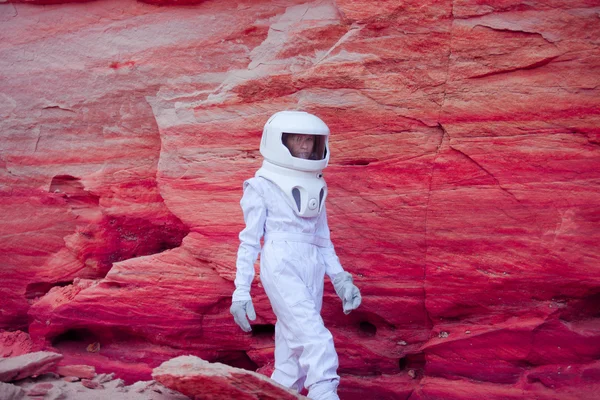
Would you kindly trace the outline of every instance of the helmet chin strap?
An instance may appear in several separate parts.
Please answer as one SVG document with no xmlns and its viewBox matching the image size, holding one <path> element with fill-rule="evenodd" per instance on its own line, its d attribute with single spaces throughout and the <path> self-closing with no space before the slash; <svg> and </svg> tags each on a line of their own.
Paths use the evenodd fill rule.
<svg viewBox="0 0 600 400">
<path fill-rule="evenodd" d="M 277 185 L 283 192 L 290 206 L 298 216 L 308 218 L 318 216 L 322 210 L 327 196 L 327 186 L 323 176 L 322 171 L 301 171 L 276 165 L 266 160 L 264 160 L 261 168 L 257 171 L 255 175 L 267 179 Z"/>
</svg>

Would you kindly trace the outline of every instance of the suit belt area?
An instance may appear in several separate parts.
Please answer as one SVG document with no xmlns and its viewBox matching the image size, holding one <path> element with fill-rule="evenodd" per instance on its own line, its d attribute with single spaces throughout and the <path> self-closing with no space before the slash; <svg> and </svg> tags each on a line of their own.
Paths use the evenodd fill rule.
<svg viewBox="0 0 600 400">
<path fill-rule="evenodd" d="M 330 240 L 316 235 L 314 234 L 298 233 L 279 231 L 273 231 L 265 234 L 264 238 L 265 242 L 268 241 L 276 242 L 281 241 L 287 241 L 294 242 L 307 243 L 315 245 L 319 247 L 330 247 Z"/>
</svg>

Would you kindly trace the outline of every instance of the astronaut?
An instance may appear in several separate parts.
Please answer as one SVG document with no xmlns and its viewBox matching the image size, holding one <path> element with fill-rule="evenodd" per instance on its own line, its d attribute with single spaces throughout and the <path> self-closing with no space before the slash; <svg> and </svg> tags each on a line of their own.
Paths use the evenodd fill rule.
<svg viewBox="0 0 600 400">
<path fill-rule="evenodd" d="M 275 327 L 275 367 L 271 378 L 285 386 L 300 391 L 306 386 L 310 398 L 316 400 L 339 400 L 337 393 L 339 378 L 337 374 L 338 360 L 331 333 L 325 327 L 320 314 L 322 305 L 325 273 L 332 281 L 336 292 L 342 300 L 343 309 L 346 314 L 358 307 L 361 301 L 359 289 L 353 284 L 352 276 L 342 268 L 330 238 L 325 205 L 327 187 L 321 171 L 327 166 L 330 155 L 328 145 L 329 128 L 321 119 L 309 113 L 297 111 L 282 111 L 271 116 L 264 128 L 259 149 L 265 160 L 254 177 L 243 182 L 244 193 L 241 202 L 246 226 L 239 234 L 240 244 L 237 256 L 235 286 L 230 310 L 236 323 L 246 332 L 252 331 L 248 319 L 255 320 L 256 316 L 250 294 L 250 289 L 254 274 L 254 264 L 260 251 L 260 278 L 277 319 Z M 261 251 L 261 239 L 264 235 L 264 243 Z"/>
</svg>

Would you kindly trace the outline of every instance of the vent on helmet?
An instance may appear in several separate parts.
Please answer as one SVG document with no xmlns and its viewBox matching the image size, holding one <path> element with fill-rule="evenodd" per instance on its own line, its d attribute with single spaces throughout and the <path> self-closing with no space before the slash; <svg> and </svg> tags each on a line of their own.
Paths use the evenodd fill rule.
<svg viewBox="0 0 600 400">
<path fill-rule="evenodd" d="M 301 210 L 301 196 L 300 192 L 298 188 L 293 188 L 292 191 L 292 195 L 296 203 L 298 211 L 299 213 Z"/>
<path fill-rule="evenodd" d="M 323 203 L 324 191 L 323 187 L 320 191 L 319 198 L 319 209 L 322 209 Z"/>
<path fill-rule="evenodd" d="M 292 196 L 294 196 L 294 200 L 296 201 L 296 207 L 298 207 L 298 212 L 300 212 L 300 203 L 301 205 L 300 196 L 300 190 L 297 189 L 299 188 L 293 188 L 292 191 Z"/>
</svg>

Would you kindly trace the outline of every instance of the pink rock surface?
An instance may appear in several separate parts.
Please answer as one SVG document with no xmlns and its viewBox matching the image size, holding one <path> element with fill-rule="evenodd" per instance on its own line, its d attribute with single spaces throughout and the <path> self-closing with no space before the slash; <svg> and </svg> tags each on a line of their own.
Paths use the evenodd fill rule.
<svg viewBox="0 0 600 400">
<path fill-rule="evenodd" d="M 85 387 L 89 389 L 102 389 L 104 388 L 103 385 L 98 382 L 87 379 L 82 379 L 81 382 L 81 384 Z"/>
<path fill-rule="evenodd" d="M 185 400 L 189 398 L 178 392 L 169 389 L 154 381 L 138 382 L 130 386 L 125 386 L 122 380 L 118 379 L 105 381 L 102 385 L 96 378 L 86 382 L 69 382 L 49 374 L 45 374 L 33 379 L 29 378 L 19 381 L 12 385 L 0 383 L 0 395 L 11 391 L 21 396 L 14 399 L 22 399 L 26 391 L 29 398 L 42 398 L 46 400 L 104 400 L 108 399 L 121 400 Z M 86 384 L 93 388 L 87 388 Z"/>
<path fill-rule="evenodd" d="M 42 397 L 46 396 L 54 387 L 51 383 L 39 383 L 41 384 L 37 384 L 27 392 L 27 395 L 31 397 L 38 397 L 36 396 Z"/>
<path fill-rule="evenodd" d="M 49 352 L 36 352 L 8 358 L 0 358 L 0 382 L 10 382 L 41 374 L 53 368 L 58 361 L 62 358 L 63 355 Z"/>
<path fill-rule="evenodd" d="M 95 369 L 93 366 L 83 365 L 63 365 L 57 367 L 56 372 L 57 373 L 62 376 L 67 377 L 67 376 L 72 377 L 91 379 L 95 377 L 96 373 L 95 374 Z"/>
<path fill-rule="evenodd" d="M 33 344 L 30 337 L 27 333 L 20 331 L 0 331 L 0 357 L 7 357 L 16 356 L 32 352 L 33 348 Z"/>
<path fill-rule="evenodd" d="M 296 392 L 280 385 L 265 376 L 254 372 L 232 367 L 219 363 L 210 363 L 195 356 L 181 356 L 165 362 L 153 370 L 152 377 L 167 387 L 182 393 L 193 399 L 220 400 L 232 399 L 249 400 L 257 399 L 270 400 L 281 400 L 308 399 Z"/>
<path fill-rule="evenodd" d="M 4 400 L 19 400 L 25 398 L 25 391 L 21 388 L 17 386 L 7 383 L 0 382 L 0 397 Z"/>
<path fill-rule="evenodd" d="M 238 330 L 228 312 L 241 219 L 241 182 L 252 175 L 261 162 L 258 146 L 262 126 L 271 113 L 289 107 L 315 112 L 330 125 L 332 156 L 326 175 L 330 192 L 328 209 L 332 236 L 341 260 L 363 292 L 363 306 L 346 317 L 328 283 L 323 316 L 335 339 L 340 358 L 341 398 L 509 398 L 524 393 L 541 397 L 595 399 L 600 336 L 600 274 L 598 270 L 600 227 L 600 65 L 598 3 L 594 0 L 517 2 L 512 0 L 372 1 L 367 0 L 196 2 L 168 1 L 146 2 L 108 0 L 92 2 L 29 1 L 0 4 L 0 233 L 0 330 L 0 350 L 7 355 L 45 348 L 63 353 L 62 364 L 86 364 L 131 381 L 149 378 L 153 367 L 184 353 L 256 371 L 272 363 L 274 317 L 257 279 L 253 292 L 258 318 L 252 336 Z M 31 343 L 23 347 L 5 341 L 18 328 L 31 334 Z"/>
</svg>

